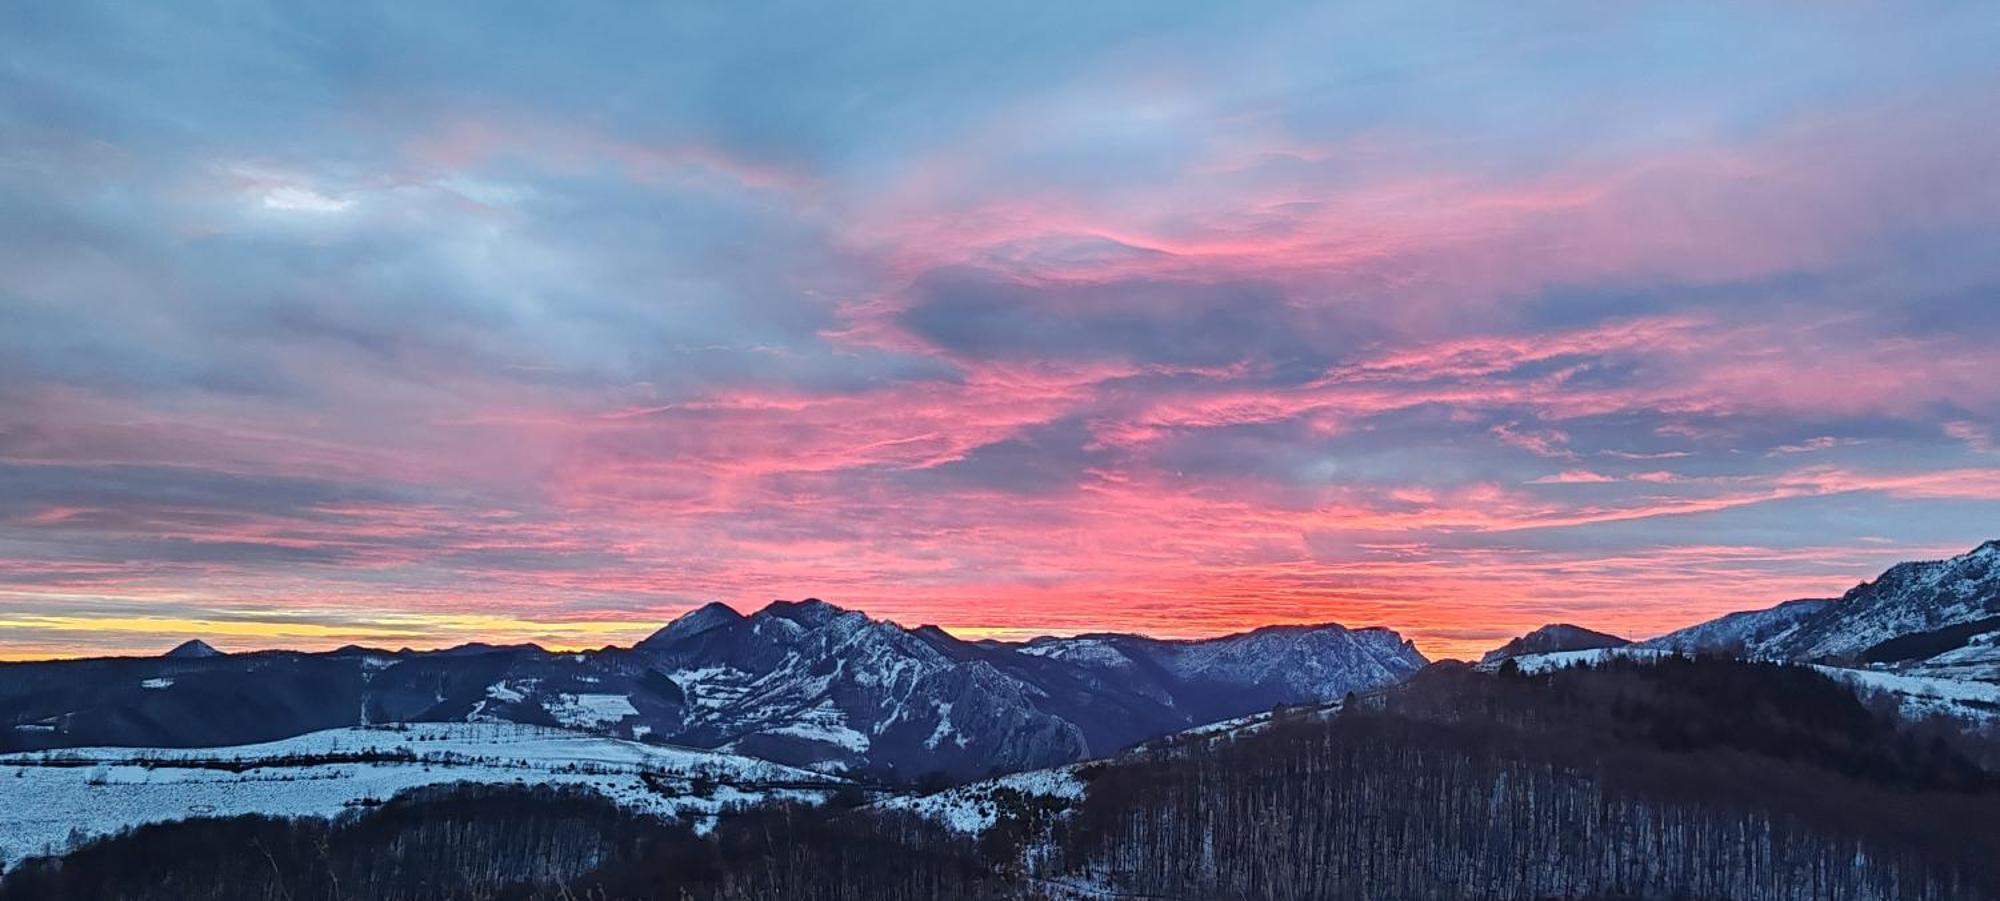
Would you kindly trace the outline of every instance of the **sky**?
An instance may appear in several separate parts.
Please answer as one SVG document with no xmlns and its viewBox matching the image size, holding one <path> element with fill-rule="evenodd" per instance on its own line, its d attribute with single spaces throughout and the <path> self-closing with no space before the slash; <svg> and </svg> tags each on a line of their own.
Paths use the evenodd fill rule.
<svg viewBox="0 0 2000 901">
<path fill-rule="evenodd" d="M 720 4 L 76 3 L 18 5 L 0 26 L 0 658 L 155 652 L 197 635 L 225 649 L 534 640 L 564 648 L 631 642 L 695 605 L 812 597 L 977 638 L 1114 630 L 1197 637 L 1285 621 L 1388 625 L 1434 656 L 1471 655 L 1548 621 L 1642 636 L 1794 597 L 1835 595 L 1898 560 L 1947 557 L 2000 535 L 2000 14 L 1993 3 L 724 3 Z"/>
</svg>

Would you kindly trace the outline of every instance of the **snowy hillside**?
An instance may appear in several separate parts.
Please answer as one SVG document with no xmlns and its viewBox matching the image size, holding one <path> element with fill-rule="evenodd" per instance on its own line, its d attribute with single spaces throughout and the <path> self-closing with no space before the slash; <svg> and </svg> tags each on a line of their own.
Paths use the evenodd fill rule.
<svg viewBox="0 0 2000 901">
<path fill-rule="evenodd" d="M 1796 601 L 1766 610 L 1736 613 L 1646 642 L 1646 646 L 1680 650 L 1729 650 L 1758 658 L 1808 661 L 1887 662 L 1920 670 L 1928 660 L 2000 632 L 2000 541 L 1990 541 L 1967 553 L 1945 560 L 1900 563 L 1873 580 L 1855 587 L 1838 599 Z M 1978 650 L 1940 663 L 1959 676 L 2000 680 L 2000 666 L 1986 666 L 1989 653 Z"/>
<path fill-rule="evenodd" d="M 1815 665 L 1814 668 L 1848 684 L 1864 695 L 1879 693 L 1895 699 L 1902 715 L 1913 720 L 1933 716 L 1948 716 L 1976 723 L 2000 721 L 2000 683 L 1909 675 L 1872 669 L 1857 669 Z"/>
<path fill-rule="evenodd" d="M 1748 655 L 1755 656 L 1758 650 L 1778 645 L 1799 628 L 1802 623 L 1834 602 L 1822 599 L 1802 599 L 1786 602 L 1767 609 L 1735 612 L 1640 643 L 1644 647 L 1689 653 L 1740 649 Z"/>
<path fill-rule="evenodd" d="M 935 627 L 910 628 L 811 599 L 774 603 L 748 616 L 716 603 L 691 611 L 636 646 L 578 653 L 473 645 L 437 652 L 390 652 L 351 647 L 324 654 L 273 652 L 0 664 L 0 751 L 103 745 L 190 747 L 246 744 L 326 729 L 386 722 L 497 722 L 566 727 L 620 738 L 657 740 L 774 760 L 829 773 L 869 773 L 907 780 L 935 770 L 961 776 L 1038 768 L 1103 755 L 1159 735 L 1284 704 L 1326 700 L 1400 681 L 1427 662 L 1408 641 L 1388 629 L 1347 629 L 1337 625 L 1271 627 L 1208 640 L 1172 641 L 1114 634 L 1017 642 L 964 642 Z"/>
<path fill-rule="evenodd" d="M 60 850 L 74 829 L 81 835 L 105 834 L 141 824 L 204 816 L 238 815 L 329 816 L 410 788 L 453 782 L 559 784 L 590 788 L 625 806 L 664 817 L 693 816 L 700 825 L 730 806 L 752 803 L 775 795 L 818 801 L 838 780 L 764 761 L 684 748 L 660 747 L 561 730 L 513 724 L 423 724 L 410 726 L 335 729 L 257 745 L 207 749 L 85 748 L 0 755 L 0 861 Z"/>
</svg>

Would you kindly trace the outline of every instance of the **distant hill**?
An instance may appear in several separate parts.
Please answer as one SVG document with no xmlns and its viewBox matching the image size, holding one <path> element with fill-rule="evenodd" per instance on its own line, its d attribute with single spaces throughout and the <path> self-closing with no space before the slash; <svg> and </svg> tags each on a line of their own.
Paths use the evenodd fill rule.
<svg viewBox="0 0 2000 901">
<path fill-rule="evenodd" d="M 222 652 L 203 641 L 198 639 L 194 639 L 182 643 L 165 653 L 164 657 L 177 659 L 206 658 L 225 656 Z"/>
<path fill-rule="evenodd" d="M 1625 646 L 1632 643 L 1629 639 L 1564 623 L 1555 623 L 1546 625 L 1514 639 L 1482 656 L 1480 663 L 1490 664 L 1521 655 L 1596 649 Z"/>
</svg>

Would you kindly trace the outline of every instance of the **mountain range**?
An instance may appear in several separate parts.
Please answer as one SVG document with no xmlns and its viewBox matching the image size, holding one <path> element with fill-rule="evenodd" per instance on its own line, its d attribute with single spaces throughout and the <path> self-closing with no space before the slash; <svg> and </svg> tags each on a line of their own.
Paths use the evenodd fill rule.
<svg viewBox="0 0 2000 901">
<path fill-rule="evenodd" d="M 747 616 L 719 602 L 690 611 L 634 646 L 573 653 L 479 643 L 426 653 L 350 647 L 323 653 L 284 651 L 224 654 L 195 639 L 162 656 L 0 664 L 0 752 L 88 746 L 195 747 L 270 741 L 320 730 L 398 722 L 497 722 L 549 726 L 751 756 L 825 772 L 901 781 L 936 771 L 952 778 L 1044 767 L 1105 755 L 1158 736 L 1283 705 L 1328 700 L 1397 683 L 1429 664 L 1410 642 L 1382 627 L 1274 626 L 1207 640 L 1166 640 L 1122 633 L 967 642 L 933 626 L 910 628 L 817 600 L 779 601 Z M 1800 600 L 1725 616 L 1636 644 L 1615 653 L 1701 652 L 1828 665 L 1864 675 L 2000 682 L 2000 540 L 1946 560 L 1902 563 L 1837 598 Z M 1483 661 L 1622 648 L 1626 639 L 1569 624 L 1551 624 L 1498 647 Z"/>
<path fill-rule="evenodd" d="M 1920 676 L 2000 681 L 2000 557 L 2000 539 L 1946 560 L 1903 562 L 1836 598 L 1793 600 L 1765 609 L 1734 613 L 1640 643 L 1641 647 L 1672 651 L 1726 652 L 1749 658 L 1885 668 Z"/>
<path fill-rule="evenodd" d="M 1391 630 L 1337 626 L 1276 626 L 1214 639 L 1178 642 L 1118 633 L 1020 642 L 963 641 L 932 625 L 911 629 L 817 600 L 772 603 L 747 617 L 718 602 L 687 613 L 634 647 L 561 654 L 536 647 L 472 645 L 432 652 L 392 652 L 354 647 L 323 653 L 276 651 L 224 655 L 195 640 L 157 658 L 109 658 L 0 664 L 0 751 L 91 746 L 215 746 L 274 740 L 318 730 L 390 722 L 505 722 L 554 726 L 746 755 L 823 771 L 908 779 L 934 770 L 953 777 L 1046 766 L 1107 754 L 1154 736 L 1279 705 L 1332 698 L 1397 682 L 1428 663 L 1415 647 Z"/>
</svg>

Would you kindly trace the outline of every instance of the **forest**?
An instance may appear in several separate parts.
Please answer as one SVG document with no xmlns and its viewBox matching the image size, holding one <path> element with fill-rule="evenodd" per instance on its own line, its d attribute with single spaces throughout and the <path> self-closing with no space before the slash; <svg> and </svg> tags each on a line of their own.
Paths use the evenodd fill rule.
<svg viewBox="0 0 2000 901">
<path fill-rule="evenodd" d="M 1534 675 L 1437 664 L 1395 689 L 1326 707 L 1279 710 L 1263 730 L 1162 742 L 1080 770 L 1089 787 L 1080 804 L 1010 795 L 998 825 L 976 839 L 848 795 L 820 808 L 774 805 L 727 816 L 710 832 L 628 813 L 590 794 L 538 787 L 425 789 L 328 821 L 244 817 L 153 825 L 82 845 L 61 858 L 30 860 L 0 880 L 0 899 L 582 899 L 1257 898 L 1542 898 L 1949 899 L 2000 898 L 2000 775 L 1991 770 L 1993 738 L 1942 722 L 1907 722 L 1809 668 L 1714 659 L 1670 658 L 1654 663 L 1619 661 Z"/>
</svg>

